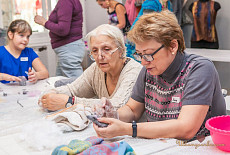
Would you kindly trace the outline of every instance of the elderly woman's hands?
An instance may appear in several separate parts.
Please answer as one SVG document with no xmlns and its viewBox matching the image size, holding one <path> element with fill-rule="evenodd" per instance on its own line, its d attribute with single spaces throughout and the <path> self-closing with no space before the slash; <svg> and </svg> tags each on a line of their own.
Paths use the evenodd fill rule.
<svg viewBox="0 0 230 155">
<path fill-rule="evenodd" d="M 117 119 L 111 118 L 98 118 L 98 121 L 101 122 L 109 124 L 108 127 L 104 128 L 99 127 L 95 124 L 93 124 L 93 126 L 98 136 L 104 138 L 110 138 L 118 136 L 127 135 L 129 135 L 129 132 L 132 131 L 132 124 L 130 123 L 126 123 L 121 121 Z"/>
<path fill-rule="evenodd" d="M 105 117 L 114 118 L 119 119 L 118 114 L 116 110 L 113 106 L 111 102 L 107 99 L 104 97 L 102 97 L 100 101 L 100 103 L 96 103 L 94 106 L 93 110 L 95 114 L 95 116 L 96 114 L 98 118 L 99 116 L 99 118 L 104 116 Z"/>
<path fill-rule="evenodd" d="M 49 110 L 54 111 L 61 109 L 64 109 L 67 102 L 69 98 L 69 96 L 64 94 L 59 94 L 50 93 L 43 95 L 40 100 L 42 104 L 42 107 Z"/>
</svg>

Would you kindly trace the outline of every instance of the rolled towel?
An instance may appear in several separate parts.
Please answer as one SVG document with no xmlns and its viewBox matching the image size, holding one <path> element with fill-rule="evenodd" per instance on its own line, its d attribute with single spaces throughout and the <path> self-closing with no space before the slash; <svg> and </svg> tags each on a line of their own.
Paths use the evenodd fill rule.
<svg viewBox="0 0 230 155">
<path fill-rule="evenodd" d="M 86 115 L 90 115 L 92 114 L 91 109 L 90 107 L 87 107 L 81 104 L 77 104 L 71 107 L 70 107 L 58 112 L 51 115 L 49 115 L 46 117 L 47 119 L 55 121 L 59 127 L 60 127 L 63 132 L 77 131 L 85 129 L 89 124 L 91 122 L 87 119 Z"/>
</svg>

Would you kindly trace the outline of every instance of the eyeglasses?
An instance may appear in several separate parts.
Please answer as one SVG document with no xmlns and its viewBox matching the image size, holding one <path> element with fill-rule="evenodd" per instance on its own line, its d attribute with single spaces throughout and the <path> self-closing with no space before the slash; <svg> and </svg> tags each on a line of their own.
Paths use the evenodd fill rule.
<svg viewBox="0 0 230 155">
<path fill-rule="evenodd" d="M 136 52 L 133 54 L 134 58 L 138 61 L 141 61 L 142 60 L 142 56 L 146 61 L 150 62 L 154 60 L 153 55 L 154 55 L 164 47 L 164 45 L 163 45 L 151 54 L 143 54 L 145 55 L 139 54 Z"/>
<path fill-rule="evenodd" d="M 95 61 L 95 57 L 96 59 L 99 55 L 99 51 L 101 51 L 101 54 L 100 55 L 102 58 L 110 56 L 120 48 L 118 46 L 116 49 L 112 50 L 105 48 L 91 51 L 89 55 L 90 55 L 91 60 Z"/>
</svg>

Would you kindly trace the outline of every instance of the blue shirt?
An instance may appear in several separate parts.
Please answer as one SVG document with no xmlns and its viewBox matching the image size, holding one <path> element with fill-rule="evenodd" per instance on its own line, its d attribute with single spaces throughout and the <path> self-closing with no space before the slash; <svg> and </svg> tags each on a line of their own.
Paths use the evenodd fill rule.
<svg viewBox="0 0 230 155">
<path fill-rule="evenodd" d="M 8 52 L 4 46 L 0 46 L 0 73 L 4 73 L 15 76 L 25 76 L 28 80 L 28 75 L 24 72 L 27 71 L 27 73 L 30 67 L 32 70 L 32 63 L 34 59 L 38 57 L 38 56 L 34 51 L 32 48 L 27 48 L 27 47 L 23 50 L 18 58 L 16 58 Z M 3 83 L 9 83 L 9 81 L 0 81 Z"/>
</svg>

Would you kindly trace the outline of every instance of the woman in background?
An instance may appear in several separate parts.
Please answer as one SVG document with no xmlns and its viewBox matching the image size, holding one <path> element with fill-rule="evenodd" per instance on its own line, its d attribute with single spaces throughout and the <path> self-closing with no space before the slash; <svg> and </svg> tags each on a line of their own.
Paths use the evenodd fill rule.
<svg viewBox="0 0 230 155">
<path fill-rule="evenodd" d="M 107 12 L 109 16 L 109 24 L 117 26 L 120 30 L 121 29 L 124 34 L 129 31 L 130 26 L 131 26 L 129 21 L 128 18 L 125 6 L 121 3 L 118 2 L 114 0 L 97 0 L 97 2 L 102 8 L 107 9 Z"/>
<path fill-rule="evenodd" d="M 83 70 L 81 65 L 85 52 L 85 47 L 84 43 L 82 39 L 82 27 L 83 21 L 82 8 L 81 4 L 79 0 L 59 0 L 56 6 L 50 15 L 48 21 L 41 16 L 36 15 L 34 19 L 36 23 L 45 27 L 50 31 L 51 45 L 58 57 L 57 67 L 56 72 L 56 76 L 61 76 L 70 77 L 74 80 L 82 74 Z"/>
</svg>

